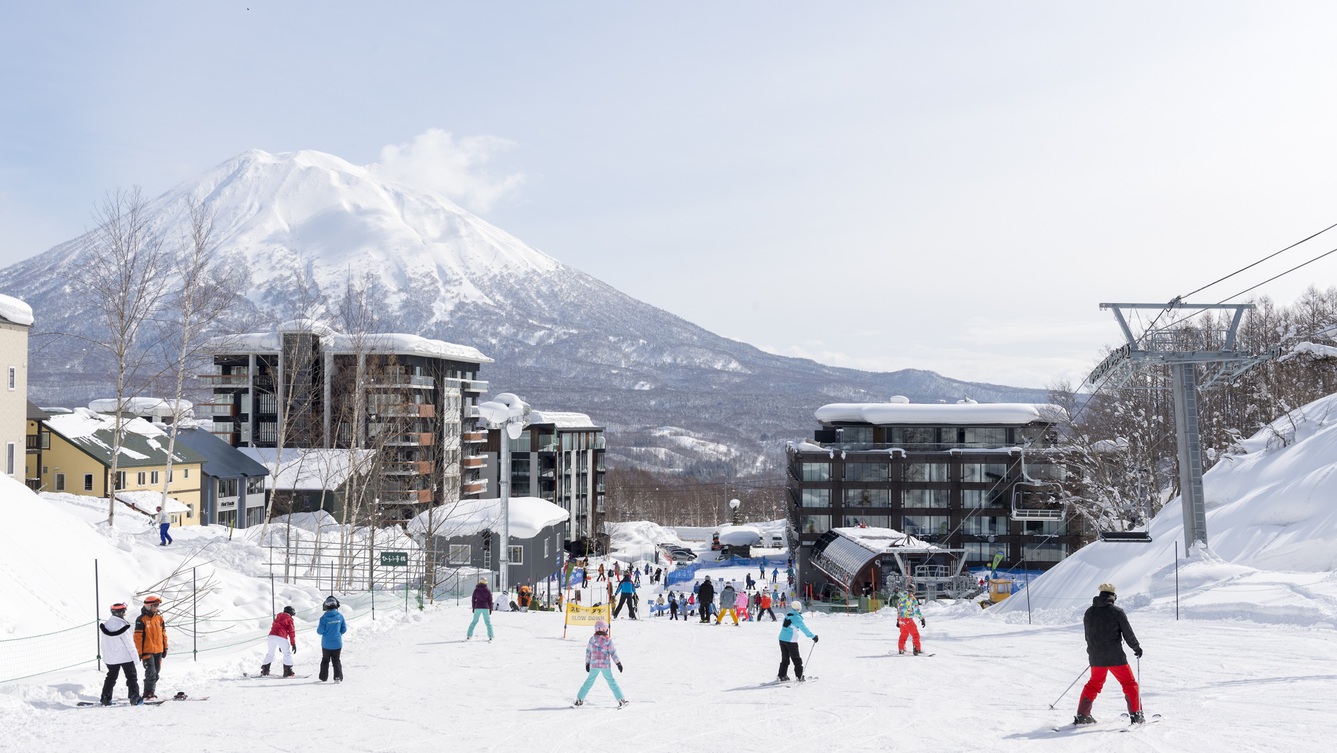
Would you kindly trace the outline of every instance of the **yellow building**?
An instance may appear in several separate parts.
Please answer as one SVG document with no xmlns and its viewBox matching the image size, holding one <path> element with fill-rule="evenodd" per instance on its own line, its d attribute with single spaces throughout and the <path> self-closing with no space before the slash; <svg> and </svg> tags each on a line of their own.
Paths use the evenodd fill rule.
<svg viewBox="0 0 1337 753">
<path fill-rule="evenodd" d="M 55 413 L 41 423 L 41 489 L 46 491 L 105 497 L 110 476 L 115 417 L 80 408 L 68 413 Z M 168 434 L 145 419 L 124 417 L 116 489 L 126 492 L 160 492 L 167 473 Z M 185 505 L 185 509 L 167 505 L 174 526 L 199 526 L 203 457 L 182 445 L 176 445 L 167 495 Z M 128 494 L 121 501 L 139 506 L 140 494 Z"/>
</svg>

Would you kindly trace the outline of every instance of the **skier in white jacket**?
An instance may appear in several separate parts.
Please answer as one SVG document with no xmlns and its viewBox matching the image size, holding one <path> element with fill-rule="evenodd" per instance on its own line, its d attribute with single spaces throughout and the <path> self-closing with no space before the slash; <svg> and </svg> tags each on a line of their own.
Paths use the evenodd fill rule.
<svg viewBox="0 0 1337 753">
<path fill-rule="evenodd" d="M 124 618 L 127 607 L 125 603 L 119 602 L 110 607 L 111 616 L 99 626 L 99 641 L 101 658 L 107 665 L 107 672 L 100 698 L 101 704 L 105 706 L 111 705 L 113 692 L 119 673 L 124 672 L 131 705 L 138 705 L 142 703 L 136 668 L 138 654 L 133 639 L 133 625 Z"/>
</svg>

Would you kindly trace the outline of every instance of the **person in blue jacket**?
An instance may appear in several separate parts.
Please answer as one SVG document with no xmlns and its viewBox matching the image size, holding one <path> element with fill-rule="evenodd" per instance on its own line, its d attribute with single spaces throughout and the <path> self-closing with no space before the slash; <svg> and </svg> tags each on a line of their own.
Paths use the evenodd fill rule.
<svg viewBox="0 0 1337 753">
<path fill-rule="evenodd" d="M 799 651 L 798 644 L 794 639 L 795 628 L 801 631 L 815 643 L 818 642 L 818 636 L 813 634 L 806 625 L 801 615 L 802 604 L 798 599 L 788 602 L 788 608 L 784 617 L 782 630 L 779 635 L 779 642 L 782 656 L 777 680 L 781 682 L 789 682 L 788 671 L 789 665 L 792 660 L 796 679 L 800 682 L 804 682 L 803 665 Z"/>
<path fill-rule="evenodd" d="M 333 678 L 335 683 L 342 683 L 343 677 L 341 660 L 342 636 L 346 631 L 346 621 L 338 610 L 340 605 L 337 599 L 331 594 L 323 604 L 324 611 L 317 625 L 317 632 L 321 636 L 322 656 L 319 673 L 320 681 L 325 682 L 329 677 L 329 668 L 333 663 Z"/>
<path fill-rule="evenodd" d="M 613 618 L 617 618 L 624 605 L 628 608 L 630 619 L 636 620 L 636 592 L 630 574 L 624 575 L 617 589 L 619 600 L 612 614 Z"/>
</svg>

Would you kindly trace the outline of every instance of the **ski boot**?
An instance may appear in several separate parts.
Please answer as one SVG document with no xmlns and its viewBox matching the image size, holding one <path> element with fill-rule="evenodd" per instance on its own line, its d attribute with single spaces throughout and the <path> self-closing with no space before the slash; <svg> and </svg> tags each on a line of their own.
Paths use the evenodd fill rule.
<svg viewBox="0 0 1337 753">
<path fill-rule="evenodd" d="M 920 648 L 916 648 L 912 651 L 914 656 L 918 656 L 922 654 L 923 652 Z"/>
<path fill-rule="evenodd" d="M 261 666 L 260 675 L 263 676 L 269 676 L 270 672 L 270 664 L 265 664 Z"/>
<path fill-rule="evenodd" d="M 183 691 L 179 691 L 173 696 L 173 700 L 182 701 L 187 699 L 187 694 Z"/>
<path fill-rule="evenodd" d="M 1078 726 L 1083 725 L 1095 724 L 1098 721 L 1089 715 L 1081 714 L 1077 714 L 1074 718 L 1073 724 Z"/>
<path fill-rule="evenodd" d="M 295 672 L 292 666 L 286 665 L 283 668 L 283 677 L 286 678 L 295 677 Z"/>
<path fill-rule="evenodd" d="M 797 682 L 802 683 L 806 682 L 805 678 L 801 675 L 796 677 Z"/>
<path fill-rule="evenodd" d="M 1144 713 L 1140 710 L 1130 714 L 1130 724 L 1141 724 L 1145 723 Z"/>
<path fill-rule="evenodd" d="M 618 708 L 622 708 L 628 704 L 628 700 L 624 699 L 619 699 L 618 702 Z"/>
<path fill-rule="evenodd" d="M 777 678 L 777 682 L 790 682 L 790 677 L 783 675 L 779 675 Z"/>
<path fill-rule="evenodd" d="M 577 699 L 574 703 L 573 705 L 578 707 L 584 705 L 585 701 L 581 699 Z"/>
<path fill-rule="evenodd" d="M 903 649 L 899 649 L 901 650 L 898 650 L 898 655 L 903 655 L 907 652 Z"/>
</svg>

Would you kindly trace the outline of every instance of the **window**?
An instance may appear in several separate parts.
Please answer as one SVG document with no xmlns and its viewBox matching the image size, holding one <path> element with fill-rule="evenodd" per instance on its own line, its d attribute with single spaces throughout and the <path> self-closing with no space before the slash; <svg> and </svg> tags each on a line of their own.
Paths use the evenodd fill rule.
<svg viewBox="0 0 1337 753">
<path fill-rule="evenodd" d="M 1027 544 L 1022 547 L 1023 556 L 1027 563 L 1038 562 L 1057 562 L 1065 558 L 1067 554 L 1067 545 L 1060 543 L 1042 543 L 1040 544 Z"/>
<path fill-rule="evenodd" d="M 17 368 L 12 366 L 8 368 L 8 378 L 7 382 L 9 391 L 15 391 L 17 387 Z"/>
<path fill-rule="evenodd" d="M 483 569 L 491 569 L 491 549 L 485 549 L 483 553 Z"/>
<path fill-rule="evenodd" d="M 963 443 L 967 447 L 993 448 L 1007 446 L 1008 442 L 1008 429 L 999 427 L 993 428 L 964 428 Z"/>
<path fill-rule="evenodd" d="M 65 474 L 61 473 L 57 473 L 55 476 L 55 491 L 65 491 L 66 487 Z"/>
<path fill-rule="evenodd" d="M 1061 536 L 1067 533 L 1065 521 L 1043 520 L 1029 520 L 1023 522 L 1023 533 L 1028 535 L 1047 536 Z"/>
<path fill-rule="evenodd" d="M 879 463 L 848 463 L 845 468 L 846 476 L 846 481 L 857 482 L 888 482 L 890 463 L 883 462 Z"/>
<path fill-rule="evenodd" d="M 468 565 L 471 561 L 471 546 L 466 544 L 450 544 L 448 551 L 448 565 Z"/>
<path fill-rule="evenodd" d="M 858 527 L 863 526 L 883 528 L 889 527 L 889 517 L 886 515 L 848 515 L 844 516 L 843 526 L 848 527 Z"/>
<path fill-rule="evenodd" d="M 936 430 L 932 428 L 912 427 L 897 427 L 890 430 L 889 443 L 908 450 L 923 449 L 936 449 Z"/>
<path fill-rule="evenodd" d="M 964 520 L 963 527 L 964 533 L 972 535 L 1003 535 L 1008 533 L 1007 519 L 1002 517 L 978 515 L 972 515 Z"/>
<path fill-rule="evenodd" d="M 977 509 L 987 507 L 1000 507 L 1004 506 L 1006 491 L 997 489 L 983 490 L 976 489 L 974 490 L 962 490 L 962 505 L 966 508 Z"/>
<path fill-rule="evenodd" d="M 221 498 L 226 498 L 237 497 L 239 494 L 239 481 L 236 479 L 217 479 L 217 495 Z"/>
<path fill-rule="evenodd" d="M 518 545 L 512 545 L 508 547 L 509 555 L 509 564 L 514 565 L 523 564 L 523 547 Z"/>
<path fill-rule="evenodd" d="M 159 471 L 152 471 L 150 474 L 150 480 L 151 484 L 155 485 L 159 484 Z"/>
<path fill-rule="evenodd" d="M 916 537 L 945 535 L 948 531 L 948 516 L 908 515 L 903 518 L 903 532 Z"/>
<path fill-rule="evenodd" d="M 829 508 L 831 503 L 830 494 L 830 490 L 826 489 L 802 489 L 802 507 Z"/>
<path fill-rule="evenodd" d="M 841 436 L 841 447 L 848 448 L 870 447 L 873 443 L 873 439 L 874 431 L 872 426 L 848 426 L 840 428 Z"/>
<path fill-rule="evenodd" d="M 6 445 L 6 473 L 9 475 L 13 475 L 15 471 L 16 444 L 11 442 Z"/>
<path fill-rule="evenodd" d="M 126 472 L 118 471 L 115 477 L 115 481 L 114 488 L 118 490 L 124 489 L 126 485 L 126 480 L 127 476 Z"/>
<path fill-rule="evenodd" d="M 844 489 L 844 505 L 855 507 L 889 507 L 890 491 L 886 489 Z"/>
<path fill-rule="evenodd" d="M 169 484 L 173 482 L 175 469 L 169 469 L 167 472 L 167 480 Z"/>
<path fill-rule="evenodd" d="M 87 492 L 92 492 L 94 489 L 94 478 L 93 474 L 89 473 L 84 475 L 83 482 L 83 490 Z"/>
<path fill-rule="evenodd" d="M 802 468 L 801 476 L 803 481 L 828 481 L 830 478 L 830 463 L 810 463 L 806 462 L 801 464 Z"/>
<path fill-rule="evenodd" d="M 189 479 L 189 468 L 184 468 L 183 471 L 183 478 L 185 479 Z"/>
<path fill-rule="evenodd" d="M 1065 466 L 1059 464 L 1045 463 L 1027 465 L 1025 469 L 1026 474 L 1032 479 L 1046 481 L 1062 482 L 1066 480 L 1067 476 L 1067 470 Z"/>
<path fill-rule="evenodd" d="M 544 542 L 544 559 L 546 560 L 550 555 L 550 547 L 551 541 L 545 537 Z"/>
<path fill-rule="evenodd" d="M 964 546 L 967 562 L 991 563 L 996 554 L 1001 552 L 1006 560 L 1007 556 L 1008 544 L 995 544 L 984 542 L 966 542 Z"/>
<path fill-rule="evenodd" d="M 947 463 L 906 463 L 904 480 L 908 482 L 948 482 Z"/>
<path fill-rule="evenodd" d="M 908 489 L 903 492 L 904 498 L 903 508 L 940 508 L 945 509 L 949 507 L 950 499 L 950 490 L 944 489 Z"/>
<path fill-rule="evenodd" d="M 819 534 L 827 532 L 830 528 L 830 515 L 805 515 L 802 519 L 802 529 L 804 534 Z"/>
<path fill-rule="evenodd" d="M 146 483 L 146 472 L 140 471 L 142 472 L 137 472 L 136 481 L 138 486 L 144 486 Z"/>
<path fill-rule="evenodd" d="M 962 483 L 995 483 L 1006 478 L 1007 474 L 1007 463 L 991 463 L 967 462 L 962 464 Z"/>
</svg>

